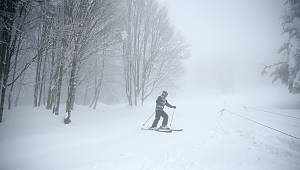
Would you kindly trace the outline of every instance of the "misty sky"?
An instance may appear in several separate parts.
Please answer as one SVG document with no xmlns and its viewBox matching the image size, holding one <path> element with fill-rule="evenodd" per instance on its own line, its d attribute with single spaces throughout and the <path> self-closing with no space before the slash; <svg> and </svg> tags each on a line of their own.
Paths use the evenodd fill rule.
<svg viewBox="0 0 300 170">
<path fill-rule="evenodd" d="M 224 89 L 259 86 L 271 84 L 269 77 L 262 77 L 260 73 L 262 69 L 262 64 L 269 64 L 280 59 L 277 51 L 283 40 L 283 36 L 281 33 L 280 17 L 283 13 L 283 0 L 277 0 L 208 0 L 159 0 L 162 4 L 168 7 L 170 18 L 176 29 L 180 31 L 182 35 L 190 46 L 191 57 L 186 63 L 187 68 L 187 73 L 183 81 L 184 89 Z"/>
</svg>

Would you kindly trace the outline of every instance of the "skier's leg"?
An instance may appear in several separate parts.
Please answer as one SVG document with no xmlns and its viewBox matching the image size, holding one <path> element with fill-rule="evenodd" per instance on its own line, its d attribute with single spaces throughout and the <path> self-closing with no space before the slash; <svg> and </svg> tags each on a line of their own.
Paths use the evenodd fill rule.
<svg viewBox="0 0 300 170">
<path fill-rule="evenodd" d="M 156 128 L 157 125 L 160 119 L 160 115 L 161 117 L 159 110 L 156 110 L 155 118 L 151 127 L 152 128 Z"/>
<path fill-rule="evenodd" d="M 163 127 L 167 126 L 168 122 L 168 116 L 163 110 L 161 113 L 162 118 L 163 116 L 163 121 L 162 125 Z"/>
</svg>

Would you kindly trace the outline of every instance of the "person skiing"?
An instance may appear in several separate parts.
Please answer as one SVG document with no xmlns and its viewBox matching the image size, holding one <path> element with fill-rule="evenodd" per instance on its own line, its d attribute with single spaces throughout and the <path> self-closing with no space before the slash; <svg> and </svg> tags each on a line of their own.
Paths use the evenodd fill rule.
<svg viewBox="0 0 300 170">
<path fill-rule="evenodd" d="M 167 127 L 168 121 L 168 116 L 166 112 L 164 112 L 164 106 L 165 106 L 176 109 L 176 106 L 173 106 L 167 102 L 166 98 L 168 95 L 167 91 L 163 91 L 160 97 L 159 95 L 156 101 L 155 116 L 155 118 L 151 127 L 149 128 L 154 129 L 155 129 L 160 119 L 160 117 L 163 117 L 163 120 L 161 128 L 164 129 L 170 129 Z"/>
</svg>

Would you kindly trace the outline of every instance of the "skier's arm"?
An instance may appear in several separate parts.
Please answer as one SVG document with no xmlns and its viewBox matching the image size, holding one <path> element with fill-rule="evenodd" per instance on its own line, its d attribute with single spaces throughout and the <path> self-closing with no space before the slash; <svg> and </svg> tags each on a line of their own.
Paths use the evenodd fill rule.
<svg viewBox="0 0 300 170">
<path fill-rule="evenodd" d="M 172 106 L 171 103 L 170 105 L 166 99 L 166 106 L 170 108 L 176 108 L 176 106 Z"/>
</svg>

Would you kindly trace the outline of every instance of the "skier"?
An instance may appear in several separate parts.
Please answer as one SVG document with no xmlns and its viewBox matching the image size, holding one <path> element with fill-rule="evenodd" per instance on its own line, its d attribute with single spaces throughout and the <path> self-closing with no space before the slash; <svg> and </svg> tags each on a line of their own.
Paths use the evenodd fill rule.
<svg viewBox="0 0 300 170">
<path fill-rule="evenodd" d="M 167 102 L 166 98 L 168 95 L 167 91 L 163 91 L 161 96 L 158 96 L 157 100 L 156 101 L 155 115 L 155 119 L 150 129 L 155 129 L 160 119 L 160 117 L 164 117 L 163 118 L 162 126 L 159 128 L 164 129 L 171 129 L 167 127 L 168 121 L 168 116 L 164 110 L 163 111 L 165 104 L 168 107 L 176 109 L 176 106 L 173 106 Z"/>
</svg>

